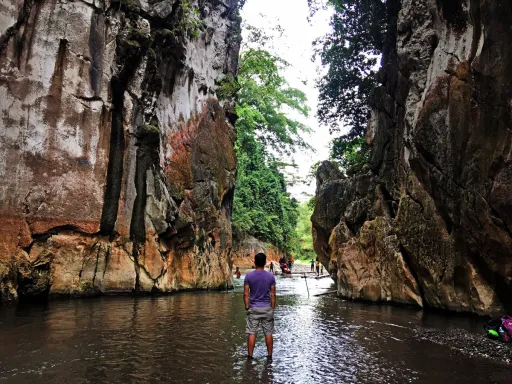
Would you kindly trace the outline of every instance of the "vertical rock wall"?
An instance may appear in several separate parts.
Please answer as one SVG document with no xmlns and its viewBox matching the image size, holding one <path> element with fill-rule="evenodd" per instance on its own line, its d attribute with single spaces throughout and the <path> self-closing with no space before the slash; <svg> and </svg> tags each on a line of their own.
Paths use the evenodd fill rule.
<svg viewBox="0 0 512 384">
<path fill-rule="evenodd" d="M 230 286 L 231 211 L 236 165 L 233 149 L 234 138 L 229 102 L 222 106 L 216 98 L 216 89 L 221 79 L 236 72 L 240 32 L 237 0 L 0 0 L 0 199 L 0 289 L 2 300 L 14 300 L 20 296 L 73 295 L 133 292 L 169 292 L 182 289 L 208 289 Z"/>
<path fill-rule="evenodd" d="M 457 0 L 387 1 L 391 30 L 380 73 L 383 86 L 376 89 L 371 120 L 368 127 L 367 138 L 374 150 L 370 163 L 352 177 L 345 179 L 331 170 L 333 165 L 324 164 L 319 171 L 316 209 L 313 216 L 316 249 L 338 277 L 338 289 L 341 296 L 376 301 L 391 301 L 461 311 L 482 313 L 501 312 L 512 309 L 512 157 L 511 153 L 512 59 L 511 37 L 512 7 L 509 1 Z"/>
</svg>

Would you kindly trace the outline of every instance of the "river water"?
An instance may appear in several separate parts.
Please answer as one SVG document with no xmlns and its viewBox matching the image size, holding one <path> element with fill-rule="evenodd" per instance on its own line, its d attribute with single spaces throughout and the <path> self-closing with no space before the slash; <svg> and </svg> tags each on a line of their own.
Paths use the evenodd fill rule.
<svg viewBox="0 0 512 384">
<path fill-rule="evenodd" d="M 512 383 L 510 366 L 481 358 L 472 358 L 451 352 L 450 348 L 415 339 L 414 327 L 445 328 L 455 327 L 481 333 L 481 323 L 466 318 L 436 314 L 428 314 L 412 309 L 348 302 L 331 295 L 316 297 L 312 295 L 330 289 L 331 279 L 307 279 L 311 297 L 308 297 L 304 278 L 278 278 L 278 306 L 276 310 L 276 331 L 273 361 L 267 361 L 263 337 L 258 337 L 254 361 L 246 360 L 245 314 L 242 297 L 242 280 L 237 281 L 235 291 L 211 293 L 185 293 L 161 297 L 107 297 L 85 300 L 53 301 L 43 305 L 22 305 L 0 309 L 0 381 L 14 383 L 411 383 Z"/>
</svg>

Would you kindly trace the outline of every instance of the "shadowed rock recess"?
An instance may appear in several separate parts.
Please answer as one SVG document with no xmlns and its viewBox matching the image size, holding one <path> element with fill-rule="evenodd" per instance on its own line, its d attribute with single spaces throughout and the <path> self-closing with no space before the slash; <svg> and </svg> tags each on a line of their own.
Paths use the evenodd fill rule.
<svg viewBox="0 0 512 384">
<path fill-rule="evenodd" d="M 231 210 L 236 171 L 232 103 L 227 101 L 221 105 L 216 97 L 217 84 L 226 75 L 235 75 L 240 41 L 239 0 L 15 0 L 2 2 L 0 13 L 0 281 L 1 301 L 56 295 L 86 296 L 104 293 L 169 292 L 185 289 L 214 289 L 231 286 Z"/>
<path fill-rule="evenodd" d="M 317 201 L 312 219 L 316 253 L 337 277 L 339 295 L 348 298 L 418 305 L 464 312 L 488 313 L 512 310 L 512 125 L 511 117 L 512 95 L 512 47 L 512 4 L 508 1 L 456 0 L 387 1 L 391 33 L 383 57 L 380 78 L 383 85 L 375 90 L 366 140 L 374 147 L 370 162 L 352 176 L 346 178 L 330 163 L 323 163 L 317 174 Z"/>
</svg>

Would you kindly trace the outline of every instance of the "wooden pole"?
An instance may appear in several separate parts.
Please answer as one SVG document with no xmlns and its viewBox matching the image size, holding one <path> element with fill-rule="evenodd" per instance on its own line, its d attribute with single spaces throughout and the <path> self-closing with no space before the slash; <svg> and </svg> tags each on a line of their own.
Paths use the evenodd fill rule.
<svg viewBox="0 0 512 384">
<path fill-rule="evenodd" d="M 304 277 L 306 284 L 308 294 L 308 298 L 310 297 L 308 285 L 307 281 L 307 277 L 305 273 L 304 272 Z"/>
</svg>

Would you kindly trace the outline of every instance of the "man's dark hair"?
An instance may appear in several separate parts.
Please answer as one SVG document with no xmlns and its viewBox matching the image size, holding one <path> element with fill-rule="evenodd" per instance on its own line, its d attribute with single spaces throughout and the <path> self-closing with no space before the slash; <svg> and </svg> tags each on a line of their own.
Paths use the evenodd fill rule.
<svg viewBox="0 0 512 384">
<path fill-rule="evenodd" d="M 255 263 L 256 267 L 264 268 L 266 264 L 266 255 L 263 253 L 259 253 L 255 255 Z"/>
</svg>

